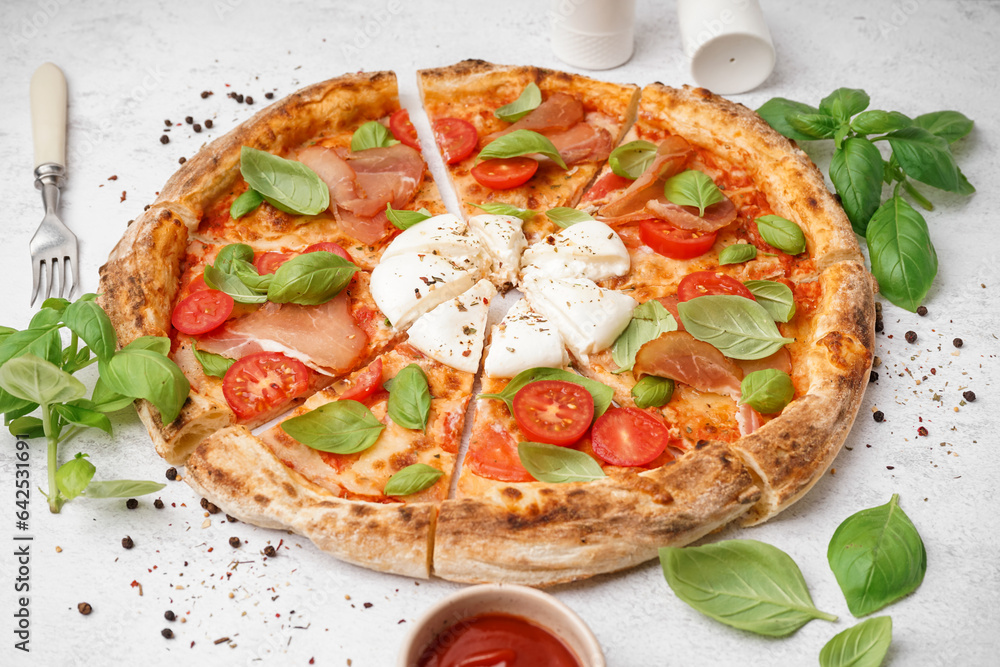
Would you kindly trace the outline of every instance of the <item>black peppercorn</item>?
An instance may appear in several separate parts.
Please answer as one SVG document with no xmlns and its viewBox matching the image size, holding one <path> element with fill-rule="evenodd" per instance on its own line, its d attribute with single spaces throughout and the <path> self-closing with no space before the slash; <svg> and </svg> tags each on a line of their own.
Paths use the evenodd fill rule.
<svg viewBox="0 0 1000 667">
<path fill-rule="evenodd" d="M 189 116 L 185 117 L 185 122 L 190 125 L 191 124 L 193 123 L 193 118 L 192 116 Z"/>
<path fill-rule="evenodd" d="M 884 330 L 884 325 L 881 319 L 877 319 L 875 323 L 875 330 L 878 334 Z"/>
<path fill-rule="evenodd" d="M 239 103 L 243 103 L 244 101 L 244 96 L 241 94 L 236 94 L 235 96 L 235 100 Z"/>
<path fill-rule="evenodd" d="M 162 499 L 158 498 L 154 501 L 154 507 L 157 509 L 163 509 L 164 505 Z"/>
<path fill-rule="evenodd" d="M 183 156 L 179 158 L 179 164 L 183 164 L 187 161 L 186 157 L 183 157 Z M 174 480 L 176 477 L 176 472 L 175 470 L 175 475 Z"/>
<path fill-rule="evenodd" d="M 165 475 L 168 480 L 172 481 L 176 480 L 178 473 L 176 467 L 171 467 L 166 470 Z M 182 157 L 181 160 L 185 160 Z"/>
<path fill-rule="evenodd" d="M 239 548 L 242 544 L 240 538 L 234 536 L 229 538 L 229 543 L 231 547 L 235 548 Z"/>
<path fill-rule="evenodd" d="M 879 374 L 875 371 L 871 371 L 869 381 L 872 382 L 877 382 L 879 378 Z"/>
<path fill-rule="evenodd" d="M 250 105 L 254 104 L 253 98 L 250 96 L 246 96 L 245 100 L 246 104 Z"/>
<path fill-rule="evenodd" d="M 133 548 L 134 544 L 133 539 L 129 536 L 127 536 L 122 539 L 121 543 L 123 548 L 128 550 Z"/>
<path fill-rule="evenodd" d="M 80 614 L 85 615 L 89 615 L 92 611 L 92 607 L 89 603 L 85 602 L 80 602 L 78 605 L 78 610 Z"/>
<path fill-rule="evenodd" d="M 192 128 L 196 133 L 200 133 L 202 129 L 201 125 L 197 123 L 195 123 Z"/>
<path fill-rule="evenodd" d="M 168 144 L 170 140 L 168 136 L 165 134 L 160 137 L 160 143 L 163 144 Z"/>
<path fill-rule="evenodd" d="M 126 505 L 127 509 L 132 510 L 136 509 L 138 506 L 138 500 L 134 498 L 131 498 L 126 501 Z"/>
<path fill-rule="evenodd" d="M 209 96 L 213 94 L 211 91 L 201 91 L 201 98 L 204 99 L 208 98 Z"/>
<path fill-rule="evenodd" d="M 175 613 L 171 610 L 167 610 L 164 614 L 164 618 L 168 621 L 173 621 L 177 618 L 176 617 Z"/>
<path fill-rule="evenodd" d="M 206 119 L 204 122 L 204 126 L 207 128 L 212 128 L 215 122 L 211 119 Z"/>
<path fill-rule="evenodd" d="M 207 509 L 209 504 L 209 502 L 206 498 L 202 498 L 200 501 L 200 505 L 203 509 Z"/>
<path fill-rule="evenodd" d="M 907 331 L 905 334 L 905 340 L 909 343 L 915 343 L 917 339 L 917 334 L 913 331 Z"/>
<path fill-rule="evenodd" d="M 266 93 L 265 94 L 265 98 L 271 100 L 269 99 L 273 99 L 274 95 L 274 93 L 272 92 L 268 92 Z"/>
<path fill-rule="evenodd" d="M 165 126 L 167 127 L 171 127 L 172 125 L 171 121 L 169 119 L 165 119 L 164 122 Z"/>
<path fill-rule="evenodd" d="M 961 348 L 962 347 L 964 343 L 962 339 L 960 338 L 955 338 L 953 341 L 953 346 L 957 348 Z"/>
<path fill-rule="evenodd" d="M 971 390 L 968 390 L 962 393 L 964 398 L 967 402 L 973 402 L 976 400 L 976 396 L 975 392 Z"/>
<path fill-rule="evenodd" d="M 236 518 L 230 515 L 226 514 L 226 520 L 231 523 L 234 523 L 238 521 Z"/>
<path fill-rule="evenodd" d="M 264 555 L 268 557 L 275 557 L 277 553 L 275 547 L 271 545 L 267 545 L 263 550 Z"/>
<path fill-rule="evenodd" d="M 171 639 L 174 637 L 172 630 L 168 628 L 164 628 L 161 632 L 161 634 L 164 638 Z"/>
<path fill-rule="evenodd" d="M 879 423 L 883 421 L 884 419 L 884 413 L 881 411 L 875 411 L 873 414 L 873 418 L 875 422 Z"/>
<path fill-rule="evenodd" d="M 926 316 L 928 311 L 926 307 L 922 305 L 917 308 L 916 312 L 920 317 Z"/>
</svg>

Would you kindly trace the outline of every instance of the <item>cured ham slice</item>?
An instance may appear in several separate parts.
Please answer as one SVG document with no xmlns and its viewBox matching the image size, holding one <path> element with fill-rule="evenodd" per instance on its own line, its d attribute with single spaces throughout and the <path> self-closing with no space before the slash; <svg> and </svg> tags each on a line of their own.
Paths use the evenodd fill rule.
<svg viewBox="0 0 1000 667">
<path fill-rule="evenodd" d="M 531 112 L 505 129 L 486 136 L 481 140 L 483 146 L 502 136 L 516 130 L 528 130 L 540 133 L 547 136 L 570 129 L 584 119 L 584 112 L 582 104 L 578 99 L 571 95 L 557 92 L 550 96 Z"/>
<path fill-rule="evenodd" d="M 646 170 L 627 188 L 619 195 L 600 208 L 598 217 L 606 221 L 623 222 L 638 218 L 635 214 L 641 214 L 644 218 L 652 217 L 645 213 L 646 204 L 651 200 L 662 196 L 662 187 L 661 180 L 680 173 L 693 151 L 689 143 L 681 137 L 671 136 L 664 139 L 658 146 L 654 160 Z"/>
<path fill-rule="evenodd" d="M 329 188 L 331 202 L 347 201 L 357 199 L 356 176 L 354 169 L 334 149 L 317 144 L 298 152 L 298 160 L 314 171 Z"/>
<path fill-rule="evenodd" d="M 735 220 L 737 216 L 737 210 L 732 201 L 727 198 L 720 202 L 707 207 L 704 216 L 699 216 L 697 207 L 691 206 L 681 206 L 668 201 L 662 196 L 646 202 L 645 209 L 655 217 L 665 221 L 677 228 L 705 233 L 714 232 L 726 226 Z"/>
<path fill-rule="evenodd" d="M 691 334 L 680 330 L 666 333 L 642 346 L 637 353 L 633 372 L 636 376 L 649 375 L 674 379 L 701 391 L 739 397 L 742 374 L 741 368 L 710 344 L 695 339 Z"/>
<path fill-rule="evenodd" d="M 596 128 L 583 121 L 565 131 L 547 135 L 566 163 L 570 165 L 585 161 L 602 161 L 607 159 L 614 147 L 614 142 L 609 132 L 602 128 Z"/>
<path fill-rule="evenodd" d="M 301 360 L 309 366 L 328 375 L 340 374 L 353 367 L 365 348 L 368 338 L 352 317 L 348 295 L 344 291 L 332 300 L 317 306 L 268 303 L 253 313 L 224 325 L 220 331 L 198 338 L 198 348 L 234 359 L 260 351 L 278 351 Z"/>
</svg>

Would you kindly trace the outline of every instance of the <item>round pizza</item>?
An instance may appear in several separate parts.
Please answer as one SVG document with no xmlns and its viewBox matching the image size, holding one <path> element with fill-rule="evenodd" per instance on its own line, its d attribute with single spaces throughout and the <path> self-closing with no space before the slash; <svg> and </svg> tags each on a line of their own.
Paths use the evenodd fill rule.
<svg viewBox="0 0 1000 667">
<path fill-rule="evenodd" d="M 188 160 L 116 246 L 101 273 L 101 299 L 124 346 L 145 336 L 169 336 L 171 355 L 191 387 L 180 416 L 166 424 L 152 404 L 139 400 L 138 409 L 162 458 L 188 467 L 184 478 L 194 489 L 233 516 L 256 525 L 293 530 L 342 560 L 381 571 L 467 582 L 496 581 L 548 585 L 626 568 L 656 557 L 658 547 L 686 545 L 734 521 L 747 525 L 767 520 L 801 498 L 830 466 L 853 423 L 871 366 L 874 334 L 873 284 L 847 219 L 808 157 L 751 111 L 702 89 L 612 84 L 558 71 L 468 61 L 417 73 L 423 105 L 461 211 L 447 212 L 425 160 L 436 147 L 423 144 L 399 101 L 393 72 L 352 74 L 308 87 L 267 108 Z"/>
</svg>

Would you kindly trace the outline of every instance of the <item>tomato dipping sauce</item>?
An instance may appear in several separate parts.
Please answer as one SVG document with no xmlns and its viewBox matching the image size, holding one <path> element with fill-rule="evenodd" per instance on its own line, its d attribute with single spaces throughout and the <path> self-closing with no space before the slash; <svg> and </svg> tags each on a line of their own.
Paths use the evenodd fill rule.
<svg viewBox="0 0 1000 667">
<path fill-rule="evenodd" d="M 572 651 L 560 640 L 547 630 L 523 618 L 499 613 L 487 613 L 464 619 L 438 635 L 424 650 L 416 663 L 416 667 L 582 667 Z"/>
</svg>

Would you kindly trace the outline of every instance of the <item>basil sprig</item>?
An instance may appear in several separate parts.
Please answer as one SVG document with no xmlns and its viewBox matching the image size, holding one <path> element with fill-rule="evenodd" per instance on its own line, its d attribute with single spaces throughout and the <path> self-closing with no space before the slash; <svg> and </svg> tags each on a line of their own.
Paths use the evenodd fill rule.
<svg viewBox="0 0 1000 667">
<path fill-rule="evenodd" d="M 608 162 L 614 174 L 629 179 L 634 180 L 647 170 L 655 159 L 657 146 L 649 141 L 637 140 L 627 143 L 614 149 L 610 155 Z"/>
<path fill-rule="evenodd" d="M 369 121 L 360 126 L 352 135 L 350 147 L 352 152 L 357 152 L 369 149 L 383 147 L 388 147 L 399 143 L 389 129 L 384 125 L 377 121 Z"/>
<path fill-rule="evenodd" d="M 267 301 L 267 290 L 261 290 L 250 287 L 234 273 L 225 272 L 213 265 L 206 265 L 203 275 L 206 285 L 210 288 L 219 290 L 227 294 L 239 303 L 263 303 Z"/>
<path fill-rule="evenodd" d="M 719 264 L 722 265 L 743 263 L 755 259 L 757 255 L 757 251 L 756 247 L 750 244 L 739 243 L 724 247 L 719 254 Z"/>
<path fill-rule="evenodd" d="M 933 204 L 914 186 L 914 181 L 967 196 L 976 191 L 957 165 L 950 144 L 967 135 L 973 129 L 973 121 L 956 111 L 941 111 L 924 114 L 911 118 L 896 111 L 866 110 L 871 100 L 863 90 L 840 88 L 824 99 L 817 108 L 782 98 L 772 98 L 757 112 L 779 132 L 798 141 L 833 138 L 834 150 L 829 169 L 829 175 L 855 232 L 866 237 L 870 257 L 883 256 L 885 260 L 878 271 L 872 265 L 882 293 L 893 303 L 914 312 L 925 297 L 936 274 L 937 262 L 922 216 L 902 200 L 903 192 L 925 210 L 933 210 Z M 886 141 L 892 150 L 887 160 L 875 146 L 877 141 Z M 890 198 L 881 208 L 883 184 L 895 185 Z M 921 247 L 914 255 L 900 252 L 900 246 Z M 870 229 L 877 216 L 881 216 L 881 227 L 872 235 Z M 898 235 L 886 231 L 889 224 L 897 227 Z M 811 131 L 810 124 L 824 127 L 822 131 Z M 821 124 L 814 117 L 818 115 L 827 117 Z M 895 219 L 888 224 L 885 216 Z M 912 232 L 914 237 L 903 237 Z"/>
<path fill-rule="evenodd" d="M 743 283 L 754 296 L 756 300 L 768 313 L 774 321 L 784 323 L 788 322 L 795 316 L 796 306 L 792 290 L 786 285 L 777 281 L 761 280 L 751 280 Z"/>
<path fill-rule="evenodd" d="M 484 160 L 494 158 L 510 158 L 534 154 L 541 154 L 551 159 L 563 169 L 569 169 L 553 143 L 545 136 L 530 130 L 516 130 L 497 138 L 491 142 L 479 153 L 478 160 Z"/>
<path fill-rule="evenodd" d="M 546 211 L 546 216 L 559 227 L 566 228 L 580 222 L 596 220 L 588 213 L 578 209 L 567 207 L 555 207 Z"/>
<path fill-rule="evenodd" d="M 519 218 L 524 221 L 528 221 L 536 215 L 536 211 L 529 209 L 523 209 L 506 203 L 498 202 L 477 204 L 470 202 L 466 202 L 470 205 L 480 209 L 490 214 L 497 215 L 505 215 Z"/>
<path fill-rule="evenodd" d="M 388 414 L 394 422 L 407 429 L 424 430 L 428 422 L 431 404 L 431 397 L 427 377 L 422 368 L 416 363 L 411 363 L 396 374 L 389 385 Z"/>
<path fill-rule="evenodd" d="M 286 420 L 279 425 L 282 430 L 297 441 L 314 449 L 339 454 L 350 454 L 362 452 L 375 444 L 385 427 L 364 404 L 352 400 L 338 400 L 323 405 L 316 409 Z"/>
<path fill-rule="evenodd" d="M 542 101 L 541 91 L 537 85 L 531 81 L 522 91 L 518 98 L 514 101 L 495 110 L 494 115 L 501 120 L 513 123 L 525 116 L 540 105 Z"/>
<path fill-rule="evenodd" d="M 648 342 L 657 338 L 663 333 L 677 330 L 677 324 L 670 312 L 660 303 L 654 299 L 637 306 L 633 311 L 631 320 L 615 341 L 612 347 L 612 358 L 619 368 L 612 373 L 620 373 L 632 370 L 636 355 L 641 347 Z"/>
<path fill-rule="evenodd" d="M 550 483 L 585 482 L 607 477 L 600 465 L 595 459 L 583 452 L 564 447 L 541 443 L 523 441 L 518 444 L 519 459 L 523 467 L 538 481 Z"/>
<path fill-rule="evenodd" d="M 405 496 L 420 492 L 432 486 L 444 475 L 443 471 L 427 464 L 417 463 L 408 466 L 393 474 L 387 482 L 383 492 L 387 496 Z"/>
<path fill-rule="evenodd" d="M 391 203 L 388 203 L 386 211 L 387 219 L 397 228 L 401 230 L 405 230 L 423 221 L 432 217 L 430 213 L 426 208 L 422 208 L 416 211 L 393 209 Z"/>
<path fill-rule="evenodd" d="M 192 349 L 194 356 L 201 366 L 205 375 L 214 377 L 223 378 L 228 370 L 235 362 L 235 360 L 224 356 L 206 351 L 199 350 L 196 344 Z"/>
<path fill-rule="evenodd" d="M 512 400 L 518 391 L 531 382 L 546 380 L 558 380 L 572 382 L 585 388 L 590 393 L 594 400 L 595 410 L 595 418 L 603 414 L 610 407 L 615 391 L 610 387 L 594 380 L 584 377 L 572 372 L 553 368 L 538 367 L 522 371 L 512 378 L 501 392 L 496 394 L 487 393 L 479 394 L 476 399 L 495 399 L 504 401 L 511 412 L 513 412 Z"/>
<path fill-rule="evenodd" d="M 776 369 L 763 369 L 746 374 L 741 383 L 741 394 L 740 403 L 748 405 L 759 413 L 766 414 L 772 414 L 780 412 L 792 399 L 794 395 L 794 388 L 791 378 L 786 372 Z"/>
<path fill-rule="evenodd" d="M 782 337 L 773 320 L 764 307 L 749 299 L 733 295 L 705 295 L 678 304 L 678 311 L 685 330 L 697 339 L 712 345 L 730 358 L 748 360 L 760 359 L 769 356 L 794 339 Z"/>
<path fill-rule="evenodd" d="M 235 198 L 230 208 L 230 216 L 234 221 L 248 214 L 254 210 L 264 201 L 264 197 L 256 190 L 250 188 Z"/>
<path fill-rule="evenodd" d="M 304 215 L 316 215 L 327 209 L 330 204 L 329 188 L 314 171 L 301 162 L 290 160 L 259 150 L 244 145 L 241 149 L 240 171 L 243 177 L 251 188 L 256 191 L 267 201 L 280 210 L 290 213 Z"/>
<path fill-rule="evenodd" d="M 278 267 L 267 289 L 267 299 L 276 303 L 293 303 L 305 305 L 318 305 L 331 300 L 347 286 L 358 269 L 356 265 L 331 252 L 325 251 L 316 251 L 295 256 Z"/>
<path fill-rule="evenodd" d="M 913 592 L 922 583 L 927 564 L 925 547 L 915 526 L 899 506 L 899 495 L 894 493 L 889 502 L 883 505 L 861 511 L 847 518 L 835 531 L 828 548 L 828 560 L 852 614 L 857 617 L 866 616 Z"/>
<path fill-rule="evenodd" d="M 699 216 L 704 216 L 706 210 L 709 206 L 724 201 L 725 197 L 712 179 L 706 174 L 697 170 L 689 169 L 666 180 L 664 187 L 664 194 L 668 201 L 680 206 L 691 206 L 699 208 Z"/>
<path fill-rule="evenodd" d="M 890 617 L 884 616 L 869 619 L 837 634 L 821 649 L 819 656 L 820 667 L 878 667 L 882 665 L 892 641 L 892 622 Z"/>
<path fill-rule="evenodd" d="M 806 251 L 806 240 L 800 227 L 792 221 L 777 215 L 765 215 L 755 219 L 759 233 L 768 244 L 790 255 L 796 255 Z"/>
<path fill-rule="evenodd" d="M 671 399 L 675 386 L 672 379 L 648 375 L 642 378 L 633 386 L 631 393 L 636 407 L 643 409 L 650 407 L 661 407 L 667 404 Z"/>
<path fill-rule="evenodd" d="M 837 617 L 818 610 L 812 600 L 801 572 L 794 560 L 778 548 L 753 540 L 728 540 L 697 547 L 662 547 L 659 552 L 664 575 L 673 592 L 683 601 L 700 612 L 726 625 L 764 635 L 778 637 L 789 635 L 813 619 L 836 621 Z"/>
</svg>

